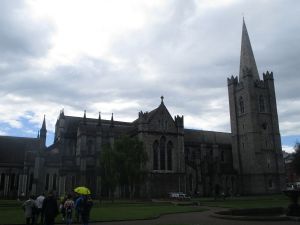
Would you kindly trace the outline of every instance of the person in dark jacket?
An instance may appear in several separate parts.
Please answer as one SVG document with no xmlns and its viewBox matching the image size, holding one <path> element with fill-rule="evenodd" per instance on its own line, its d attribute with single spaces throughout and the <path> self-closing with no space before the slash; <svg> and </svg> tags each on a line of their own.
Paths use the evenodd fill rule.
<svg viewBox="0 0 300 225">
<path fill-rule="evenodd" d="M 82 222 L 83 225 L 88 225 L 89 222 L 90 212 L 93 205 L 93 202 L 90 196 L 83 195 L 81 199 L 77 204 L 80 209 L 80 213 Z"/>
<path fill-rule="evenodd" d="M 48 194 L 48 196 L 44 199 L 42 209 L 44 215 L 44 219 L 45 225 L 54 225 L 55 218 L 58 214 L 59 213 L 58 208 L 57 201 L 51 190 Z"/>
</svg>

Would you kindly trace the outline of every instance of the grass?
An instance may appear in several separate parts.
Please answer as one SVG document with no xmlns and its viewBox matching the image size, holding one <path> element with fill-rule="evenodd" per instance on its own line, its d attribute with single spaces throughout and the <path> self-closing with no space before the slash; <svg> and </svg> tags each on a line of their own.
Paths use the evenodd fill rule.
<svg viewBox="0 0 300 225">
<path fill-rule="evenodd" d="M 283 195 L 271 195 L 269 196 L 258 196 L 244 197 L 240 197 L 226 198 L 225 200 L 217 199 L 216 202 L 213 198 L 209 198 L 199 199 L 200 204 L 203 206 L 217 207 L 228 208 L 242 209 L 251 208 L 260 208 L 281 207 L 287 207 L 289 204 L 289 198 Z"/>
<path fill-rule="evenodd" d="M 149 219 L 157 217 L 164 214 L 177 213 L 197 211 L 201 211 L 206 210 L 200 207 L 190 206 L 177 206 L 169 203 L 154 203 L 148 202 L 144 203 L 128 202 L 121 202 L 109 203 L 105 202 L 101 204 L 96 203 L 92 209 L 91 214 L 91 221 L 107 221 L 128 220 Z M 25 221 L 24 214 L 21 208 L 21 203 L 16 201 L 8 201 L 0 200 L 0 216 L 1 220 L 0 224 L 24 224 Z M 56 222 L 61 222 L 61 215 L 56 217 Z M 8 203 L 7 206 L 4 204 Z"/>
<path fill-rule="evenodd" d="M 165 202 L 156 202 L 158 203 L 150 202 L 116 201 L 114 203 L 108 202 L 102 202 L 102 204 L 96 201 L 91 212 L 91 221 L 105 221 L 128 220 L 149 219 L 157 217 L 164 214 L 188 212 L 205 210 L 205 206 L 213 207 L 232 208 L 238 209 L 249 208 L 258 208 L 281 207 L 288 207 L 289 201 L 287 197 L 283 195 L 273 195 L 271 196 L 238 197 L 229 198 L 222 200 L 219 199 L 215 201 L 213 198 L 205 198 L 193 199 L 193 201 L 199 201 L 202 207 L 192 206 L 184 206 L 176 205 Z M 20 202 L 11 200 L 0 200 L 0 224 L 24 224 L 25 220 L 23 211 L 22 211 Z M 61 214 L 57 218 L 57 222 L 61 222 Z M 172 224 L 175 225 L 184 225 L 182 224 Z"/>
</svg>

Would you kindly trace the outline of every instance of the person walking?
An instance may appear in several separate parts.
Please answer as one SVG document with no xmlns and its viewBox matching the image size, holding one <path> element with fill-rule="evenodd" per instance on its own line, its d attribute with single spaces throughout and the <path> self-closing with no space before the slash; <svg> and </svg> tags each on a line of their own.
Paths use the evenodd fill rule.
<svg viewBox="0 0 300 225">
<path fill-rule="evenodd" d="M 44 223 L 44 216 L 42 212 L 42 210 L 43 202 L 45 198 L 45 194 L 43 193 L 37 197 L 35 201 L 37 208 L 36 219 L 36 223 L 38 223 L 38 220 L 40 216 L 40 224 L 43 225 Z"/>
<path fill-rule="evenodd" d="M 76 222 L 79 223 L 81 222 L 81 217 L 82 205 L 83 197 L 84 196 L 80 195 L 77 194 L 75 198 L 75 212 Z"/>
<path fill-rule="evenodd" d="M 65 196 L 61 196 L 60 199 L 60 201 L 59 210 L 62 216 L 62 221 L 64 222 L 66 216 L 65 207 L 64 209 L 64 204 L 67 199 L 67 196 L 63 195 Z"/>
<path fill-rule="evenodd" d="M 42 207 L 42 211 L 44 215 L 44 219 L 45 225 L 54 225 L 54 221 L 56 216 L 57 216 L 59 212 L 58 209 L 57 201 L 52 191 L 51 190 L 48 194 L 48 196 L 44 199 Z"/>
<path fill-rule="evenodd" d="M 74 201 L 72 199 L 72 195 L 70 194 L 68 194 L 67 198 L 64 204 L 65 214 L 65 221 L 67 225 L 70 225 L 72 222 L 72 218 L 74 206 Z"/>
<path fill-rule="evenodd" d="M 35 223 L 35 215 L 36 205 L 34 200 L 34 196 L 31 195 L 28 200 L 27 200 L 23 203 L 22 208 L 23 208 L 26 221 L 26 225 L 34 225 Z"/>
<path fill-rule="evenodd" d="M 83 199 L 81 203 L 82 204 L 81 207 L 81 214 L 82 224 L 84 225 L 88 225 L 89 220 L 90 216 L 90 212 L 93 205 L 93 202 L 90 196 L 85 196 L 87 195 L 83 196 Z"/>
</svg>

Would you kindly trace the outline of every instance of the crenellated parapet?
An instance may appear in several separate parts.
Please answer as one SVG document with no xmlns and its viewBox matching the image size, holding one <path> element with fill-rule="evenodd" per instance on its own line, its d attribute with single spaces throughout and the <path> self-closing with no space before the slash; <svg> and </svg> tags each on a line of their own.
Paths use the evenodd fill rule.
<svg viewBox="0 0 300 225">
<path fill-rule="evenodd" d="M 237 85 L 238 81 L 238 80 L 237 76 L 233 76 L 233 75 L 229 78 L 227 78 L 227 82 L 228 86 L 231 85 Z"/>
<path fill-rule="evenodd" d="M 148 121 L 149 117 L 149 113 L 146 111 L 147 112 L 140 111 L 138 115 L 139 117 L 139 122 L 143 123 L 144 122 Z"/>
<path fill-rule="evenodd" d="M 274 80 L 273 76 L 273 72 L 266 71 L 268 72 L 264 73 L 263 74 L 263 79 L 264 81 L 269 80 Z"/>
<path fill-rule="evenodd" d="M 185 117 L 181 116 L 178 115 L 174 117 L 174 120 L 177 127 L 182 128 L 183 128 L 184 124 L 184 118 Z"/>
</svg>

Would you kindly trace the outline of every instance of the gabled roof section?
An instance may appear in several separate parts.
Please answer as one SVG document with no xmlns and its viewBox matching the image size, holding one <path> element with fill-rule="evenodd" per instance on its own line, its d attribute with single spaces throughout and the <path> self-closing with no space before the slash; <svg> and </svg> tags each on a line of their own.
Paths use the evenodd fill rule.
<svg viewBox="0 0 300 225">
<path fill-rule="evenodd" d="M 189 129 L 184 129 L 185 143 L 187 144 L 192 143 L 196 143 L 201 144 L 199 143 L 212 144 L 232 145 L 231 133 L 220 132 L 210 131 L 201 130 Z"/>
<path fill-rule="evenodd" d="M 64 136 L 68 138 L 76 138 L 77 136 L 77 131 L 79 126 L 81 125 L 85 127 L 87 133 L 90 134 L 96 134 L 97 129 L 99 129 L 99 118 L 90 118 L 86 117 L 86 119 L 85 124 L 82 123 L 83 119 L 83 117 L 79 117 L 71 116 L 64 115 Z M 126 134 L 132 132 L 135 128 L 134 124 L 130 122 L 115 121 L 114 119 L 114 130 L 115 134 Z M 107 133 L 110 128 L 111 124 L 111 120 L 105 120 L 100 117 L 101 123 L 100 121 L 102 131 Z"/>
<path fill-rule="evenodd" d="M 29 151 L 37 152 L 39 150 L 40 144 L 39 139 L 37 138 L 16 137 L 11 136 L 0 136 L 0 163 L 8 163 L 19 164 L 23 164 L 25 159 L 25 153 Z"/>
<path fill-rule="evenodd" d="M 174 121 L 166 106 L 165 105 L 163 100 L 164 98 L 165 97 L 161 96 L 161 102 L 159 106 L 155 109 L 149 112 L 140 112 L 139 114 L 139 118 L 134 122 L 139 121 L 141 121 L 142 120 L 147 123 L 149 123 L 156 117 L 161 115 L 158 115 L 165 112 L 166 116 L 167 115 Z"/>
</svg>

